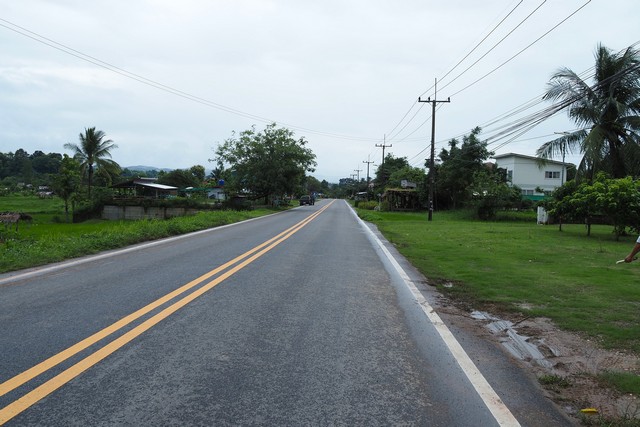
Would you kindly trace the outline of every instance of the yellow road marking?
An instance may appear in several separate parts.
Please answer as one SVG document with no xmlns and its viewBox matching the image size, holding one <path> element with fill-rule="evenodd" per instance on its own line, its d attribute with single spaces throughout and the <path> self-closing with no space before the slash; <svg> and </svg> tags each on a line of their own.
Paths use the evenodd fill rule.
<svg viewBox="0 0 640 427">
<path fill-rule="evenodd" d="M 181 308 L 213 288 L 269 251 L 282 242 L 286 240 L 326 210 L 333 202 L 318 211 L 283 232 L 217 268 L 159 299 L 84 340 L 5 382 L 0 387 L 1 395 L 7 393 L 107 336 L 175 297 L 183 293 L 216 274 L 235 264 L 241 262 L 215 279 L 169 306 L 126 333 L 64 371 L 0 410 L 0 425 L 5 423 L 40 400 L 76 377 Z"/>
</svg>

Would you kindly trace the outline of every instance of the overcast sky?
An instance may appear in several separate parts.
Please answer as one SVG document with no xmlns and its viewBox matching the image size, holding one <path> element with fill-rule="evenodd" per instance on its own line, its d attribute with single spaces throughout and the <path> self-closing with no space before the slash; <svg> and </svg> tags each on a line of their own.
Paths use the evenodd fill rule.
<svg viewBox="0 0 640 427">
<path fill-rule="evenodd" d="M 78 134 L 89 126 L 102 130 L 118 145 L 112 158 L 122 166 L 145 165 L 167 168 L 186 168 L 199 164 L 210 170 L 216 144 L 254 125 L 261 130 L 270 121 L 289 128 L 308 141 L 317 158 L 315 177 L 333 182 L 359 172 L 364 178 L 368 159 L 380 164 L 384 137 L 395 157 L 407 157 L 413 166 L 423 167 L 431 137 L 431 104 L 418 102 L 418 97 L 434 99 L 434 81 L 438 79 L 437 99 L 452 102 L 439 104 L 436 116 L 436 154 L 453 138 L 459 138 L 478 125 L 497 155 L 510 152 L 533 155 L 539 146 L 559 132 L 576 128 L 563 112 L 522 134 L 496 138 L 499 132 L 515 120 L 550 107 L 550 102 L 536 103 L 515 116 L 504 115 L 542 95 L 551 75 L 563 65 L 581 74 L 592 67 L 598 42 L 618 52 L 639 41 L 640 3 L 636 0 L 459 0 L 317 1 L 295 0 L 94 0 L 0 0 L 0 151 L 65 152 L 64 143 L 78 141 Z"/>
</svg>

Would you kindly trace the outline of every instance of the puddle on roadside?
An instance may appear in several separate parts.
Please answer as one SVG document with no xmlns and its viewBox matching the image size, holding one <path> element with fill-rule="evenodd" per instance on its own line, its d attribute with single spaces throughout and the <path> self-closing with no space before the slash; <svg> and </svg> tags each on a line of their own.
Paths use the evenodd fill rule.
<svg viewBox="0 0 640 427">
<path fill-rule="evenodd" d="M 513 356 L 523 360 L 531 360 L 541 366 L 550 369 L 553 365 L 540 350 L 538 346 L 530 342 L 531 337 L 519 334 L 514 328 L 513 322 L 501 319 L 486 312 L 478 311 L 473 311 L 470 316 L 477 320 L 488 322 L 484 325 L 490 332 L 498 337 L 501 343 Z M 557 356 L 557 352 L 550 348 L 549 349 L 552 353 Z"/>
</svg>

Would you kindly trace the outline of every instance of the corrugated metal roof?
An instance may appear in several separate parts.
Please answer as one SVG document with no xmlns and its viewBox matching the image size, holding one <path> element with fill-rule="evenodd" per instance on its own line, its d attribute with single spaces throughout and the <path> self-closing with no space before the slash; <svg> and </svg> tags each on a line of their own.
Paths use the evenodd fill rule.
<svg viewBox="0 0 640 427">
<path fill-rule="evenodd" d="M 157 189 L 160 190 L 177 190 L 179 187 L 170 186 L 157 183 L 150 179 L 138 179 L 131 180 L 113 185 L 112 188 L 132 188 L 138 186 Z"/>
<path fill-rule="evenodd" d="M 176 190 L 179 188 L 177 187 L 160 184 L 154 183 L 150 183 L 144 182 L 146 183 L 136 183 L 136 185 L 158 189 L 167 190 Z"/>
</svg>

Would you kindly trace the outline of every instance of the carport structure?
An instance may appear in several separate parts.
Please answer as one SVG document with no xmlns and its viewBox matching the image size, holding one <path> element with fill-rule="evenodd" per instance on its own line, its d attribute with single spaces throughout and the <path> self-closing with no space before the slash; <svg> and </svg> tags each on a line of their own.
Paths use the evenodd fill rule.
<svg viewBox="0 0 640 427">
<path fill-rule="evenodd" d="M 111 188 L 116 189 L 118 194 L 116 197 L 121 198 L 150 198 L 154 199 L 163 198 L 169 196 L 176 196 L 178 189 L 177 187 L 170 186 L 157 183 L 155 178 L 137 178 L 117 184 L 111 186 Z"/>
</svg>

